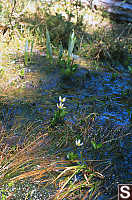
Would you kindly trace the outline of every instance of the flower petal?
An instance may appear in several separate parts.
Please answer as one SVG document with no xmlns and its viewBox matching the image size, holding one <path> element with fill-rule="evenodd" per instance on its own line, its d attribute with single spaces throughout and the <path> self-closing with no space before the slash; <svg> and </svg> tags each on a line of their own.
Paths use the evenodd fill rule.
<svg viewBox="0 0 132 200">
<path fill-rule="evenodd" d="M 63 99 L 60 95 L 59 98 L 59 102 L 63 102 L 61 103 L 65 102 L 66 98 L 64 97 Z"/>
<path fill-rule="evenodd" d="M 76 138 L 76 146 L 80 147 L 81 146 L 83 145 L 83 141 L 82 144 L 80 139 L 77 140 Z"/>
<path fill-rule="evenodd" d="M 64 106 L 63 108 L 64 104 L 63 105 L 61 101 L 59 104 L 57 102 L 57 107 L 60 109 L 66 108 Z"/>
<path fill-rule="evenodd" d="M 65 96 L 63 99 L 63 102 L 67 101 L 66 100 Z"/>
<path fill-rule="evenodd" d="M 59 100 L 61 103 L 62 99 L 61 96 L 59 96 Z"/>
</svg>

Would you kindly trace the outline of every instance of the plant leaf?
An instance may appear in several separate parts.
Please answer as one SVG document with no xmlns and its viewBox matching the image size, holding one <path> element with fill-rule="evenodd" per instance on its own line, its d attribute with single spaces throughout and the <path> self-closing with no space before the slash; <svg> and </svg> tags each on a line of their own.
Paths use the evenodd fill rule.
<svg viewBox="0 0 132 200">
<path fill-rule="evenodd" d="M 94 149 L 97 149 L 97 145 L 95 141 L 91 141 L 91 143 Z"/>
<path fill-rule="evenodd" d="M 28 63 L 28 57 L 29 57 L 28 53 L 29 41 L 27 39 L 25 43 L 25 47 L 24 60 L 26 66 Z"/>
<path fill-rule="evenodd" d="M 48 57 L 51 59 L 53 58 L 52 53 L 52 49 L 50 39 L 50 35 L 48 29 L 46 27 L 46 45 Z"/>
<path fill-rule="evenodd" d="M 100 144 L 95 145 L 97 146 L 97 149 L 101 148 L 102 146 L 101 142 Z"/>
<path fill-rule="evenodd" d="M 68 48 L 68 55 L 69 59 L 72 54 L 74 47 L 76 39 L 74 32 L 74 29 L 73 32 L 70 34 Z"/>
</svg>

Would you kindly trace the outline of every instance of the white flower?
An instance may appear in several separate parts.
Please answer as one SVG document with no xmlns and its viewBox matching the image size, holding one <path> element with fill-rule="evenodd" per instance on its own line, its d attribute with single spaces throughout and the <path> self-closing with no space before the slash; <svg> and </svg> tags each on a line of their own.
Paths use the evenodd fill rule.
<svg viewBox="0 0 132 200">
<path fill-rule="evenodd" d="M 59 102 L 63 102 L 61 103 L 65 102 L 66 98 L 61 98 L 63 97 L 59 96 Z"/>
<path fill-rule="evenodd" d="M 59 104 L 57 102 L 57 107 L 60 109 L 64 109 L 64 107 L 65 109 L 64 104 L 63 105 L 61 101 Z"/>
<path fill-rule="evenodd" d="M 83 141 L 82 144 L 80 139 L 77 140 L 76 138 L 76 146 L 80 147 L 81 146 L 83 145 Z"/>
</svg>

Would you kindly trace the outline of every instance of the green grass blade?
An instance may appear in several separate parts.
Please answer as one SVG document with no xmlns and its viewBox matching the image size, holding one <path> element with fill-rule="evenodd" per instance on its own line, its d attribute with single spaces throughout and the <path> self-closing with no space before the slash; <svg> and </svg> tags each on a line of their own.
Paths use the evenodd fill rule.
<svg viewBox="0 0 132 200">
<path fill-rule="evenodd" d="M 32 58 L 33 52 L 34 40 L 32 40 L 31 43 L 30 56 L 30 62 L 31 64 L 31 60 Z"/>
<path fill-rule="evenodd" d="M 52 53 L 52 49 L 50 39 L 50 35 L 48 30 L 46 27 L 46 44 L 47 54 L 50 59 L 54 58 L 53 57 Z"/>
<path fill-rule="evenodd" d="M 74 33 L 74 29 L 73 32 L 70 34 L 68 48 L 68 57 L 70 58 L 72 54 L 76 40 L 75 34 Z"/>
<path fill-rule="evenodd" d="M 29 64 L 28 63 L 29 54 L 28 53 L 29 41 L 27 40 L 26 39 L 25 46 L 24 59 L 25 65 Z"/>
<path fill-rule="evenodd" d="M 33 53 L 34 41 L 33 39 L 31 42 L 31 48 L 30 55 L 32 56 Z"/>
</svg>

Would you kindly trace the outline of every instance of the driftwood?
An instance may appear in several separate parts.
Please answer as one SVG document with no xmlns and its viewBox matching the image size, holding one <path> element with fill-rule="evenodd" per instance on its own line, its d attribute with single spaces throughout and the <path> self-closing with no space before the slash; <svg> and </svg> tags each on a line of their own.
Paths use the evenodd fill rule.
<svg viewBox="0 0 132 200">
<path fill-rule="evenodd" d="M 132 0 L 92 0 L 92 6 L 92 7 L 96 7 L 97 9 L 100 8 L 104 8 L 104 10 L 105 10 L 109 13 L 114 15 L 115 16 L 120 20 L 129 21 L 127 22 L 132 22 Z M 88 0 L 89 3 L 91 0 L 90 1 Z"/>
</svg>

